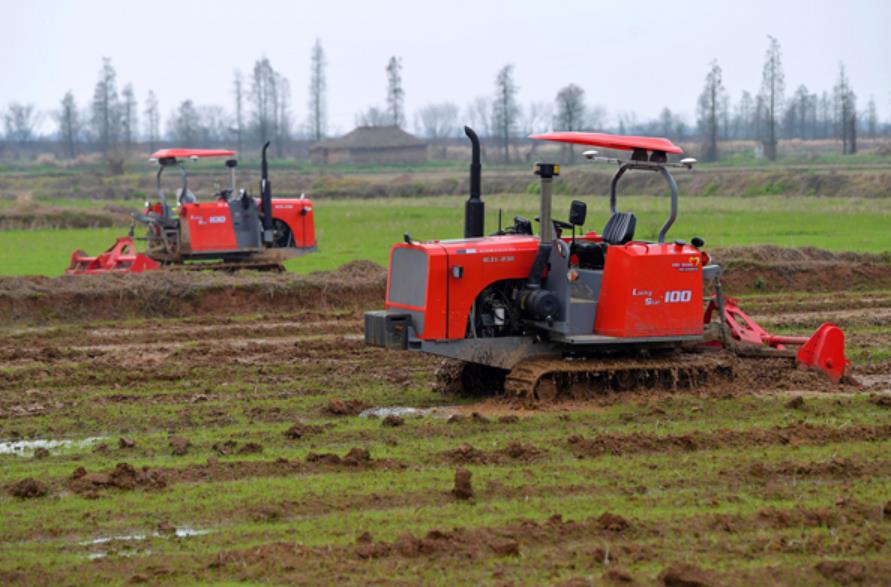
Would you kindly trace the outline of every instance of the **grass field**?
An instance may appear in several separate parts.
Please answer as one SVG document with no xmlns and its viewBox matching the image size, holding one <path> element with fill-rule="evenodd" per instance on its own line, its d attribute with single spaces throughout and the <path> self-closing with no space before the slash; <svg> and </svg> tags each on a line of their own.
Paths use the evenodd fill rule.
<svg viewBox="0 0 891 587">
<path fill-rule="evenodd" d="M 703 237 L 708 247 L 757 244 L 773 244 L 785 246 L 815 246 L 838 251 L 878 252 L 891 250 L 891 199 L 824 198 L 761 196 L 744 198 L 714 196 L 681 199 L 679 218 L 669 234 L 671 238 L 688 240 L 695 235 Z M 385 266 L 390 245 L 402 239 L 406 231 L 416 239 L 449 238 L 462 236 L 464 196 L 346 200 L 317 200 L 316 211 L 317 234 L 320 253 L 287 262 L 289 270 L 301 272 L 332 269 L 354 259 L 369 259 Z M 126 229 L 74 229 L 68 230 L 0 231 L 0 275 L 60 275 L 67 265 L 72 251 L 79 247 L 94 255 L 113 243 L 115 236 L 124 234 Z M 620 209 L 634 211 L 638 217 L 638 238 L 654 238 L 668 213 L 667 198 L 631 196 L 620 199 Z M 502 208 L 505 225 L 518 213 L 530 218 L 537 215 L 537 196 L 532 194 L 487 196 L 487 232 L 497 229 L 497 209 Z M 603 196 L 584 197 L 589 206 L 588 227 L 599 230 L 607 218 L 609 201 Z M 554 203 L 555 217 L 566 217 L 571 197 L 556 196 Z"/>
<path fill-rule="evenodd" d="M 32 448 L 0 456 L 0 486 L 36 478 L 48 495 L 24 499 L 0 496 L 0 582 L 7 584 L 112 583 L 187 584 L 222 581 L 282 584 L 527 584 L 598 584 L 614 570 L 651 585 L 665 569 L 680 562 L 696 564 L 708 585 L 831 584 L 820 563 L 876 586 L 888 570 L 889 521 L 881 511 L 891 495 L 891 437 L 887 409 L 864 395 L 808 393 L 800 404 L 789 404 L 789 395 L 724 390 L 603 396 L 602 401 L 524 412 L 503 403 L 441 397 L 429 392 L 436 361 L 415 353 L 398 353 L 364 346 L 353 334 L 361 329 L 361 316 L 341 309 L 262 317 L 254 315 L 63 324 L 6 332 L 0 350 L 3 357 L 0 438 L 70 440 L 39 458 Z M 876 291 L 865 306 L 859 295 L 835 295 L 837 305 L 858 310 L 836 316 L 856 345 L 888 344 L 889 293 Z M 746 306 L 772 328 L 793 323 L 808 330 L 825 317 L 824 302 L 799 299 L 793 316 L 776 310 L 797 298 L 763 296 L 747 299 Z M 406 418 L 402 426 L 388 427 L 377 419 L 331 413 L 332 399 L 369 406 L 439 408 L 442 412 Z M 451 493 L 456 466 L 471 472 L 473 499 L 456 499 Z"/>
</svg>

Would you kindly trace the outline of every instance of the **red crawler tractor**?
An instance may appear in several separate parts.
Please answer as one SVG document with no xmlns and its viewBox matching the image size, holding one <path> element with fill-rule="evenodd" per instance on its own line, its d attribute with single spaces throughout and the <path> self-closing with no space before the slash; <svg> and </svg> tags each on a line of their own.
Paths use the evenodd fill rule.
<svg viewBox="0 0 891 587">
<path fill-rule="evenodd" d="M 586 222 L 586 203 L 573 201 L 567 222 L 552 218 L 552 187 L 560 166 L 541 162 L 534 167 L 541 181 L 539 235 L 533 235 L 533 222 L 518 216 L 511 227 L 483 237 L 484 205 L 480 198 L 479 140 L 471 129 L 464 128 L 473 145 L 470 197 L 465 206 L 465 239 L 417 242 L 408 235 L 391 249 L 385 310 L 365 313 L 365 339 L 368 344 L 423 352 L 463 361 L 458 380 L 465 386 L 502 385 L 507 392 L 528 399 L 551 399 L 565 393 L 577 398 L 580 387 L 597 390 L 634 386 L 693 385 L 718 373 L 731 377 L 736 356 L 786 357 L 804 368 L 821 370 L 835 383 L 845 377 L 851 364 L 844 355 L 844 335 L 838 327 L 824 323 L 811 338 L 769 335 L 722 293 L 720 283 L 721 269 L 703 249 L 703 239 L 669 240 L 667 235 L 678 215 L 678 191 L 670 169 L 693 167 L 693 158 L 670 163 L 667 155 L 684 153 L 667 139 L 583 133 L 548 133 L 530 138 L 632 151 L 629 160 L 608 159 L 586 151 L 587 158 L 619 165 L 610 185 L 610 214 L 602 232 L 575 233 Z M 617 186 L 628 171 L 660 173 L 670 190 L 670 213 L 653 242 L 635 239 L 636 216 L 618 208 Z"/>
<path fill-rule="evenodd" d="M 146 225 L 147 252 L 135 253 L 132 236 L 119 238 L 113 246 L 97 257 L 89 257 L 81 251 L 74 252 L 67 274 L 91 274 L 113 272 L 140 272 L 159 268 L 163 264 L 184 264 L 199 261 L 218 261 L 214 263 L 195 263 L 189 267 L 219 269 L 255 268 L 281 270 L 281 262 L 286 259 L 316 251 L 313 205 L 308 198 L 273 198 L 268 174 L 267 143 L 262 150 L 262 175 L 259 200 L 251 196 L 243 189 L 236 193 L 236 166 L 235 151 L 202 149 L 162 149 L 151 156 L 159 165 L 156 181 L 159 200 L 147 204 L 143 213 L 133 213 L 134 220 Z M 185 161 L 224 156 L 230 175 L 230 186 L 217 193 L 213 201 L 200 202 L 189 189 Z M 176 193 L 176 215 L 161 184 L 164 171 L 173 167 L 179 168 L 182 184 Z"/>
</svg>

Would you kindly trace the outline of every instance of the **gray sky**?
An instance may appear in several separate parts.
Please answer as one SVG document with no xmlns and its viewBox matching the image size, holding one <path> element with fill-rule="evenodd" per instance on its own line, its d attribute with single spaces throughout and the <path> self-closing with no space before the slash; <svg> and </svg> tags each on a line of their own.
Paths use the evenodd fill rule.
<svg viewBox="0 0 891 587">
<path fill-rule="evenodd" d="M 636 111 L 641 119 L 653 118 L 665 104 L 693 121 L 695 105 L 709 62 L 715 57 L 723 68 L 725 84 L 734 103 L 743 89 L 758 91 L 767 33 L 777 36 L 782 45 L 788 94 L 803 82 L 814 92 L 832 88 L 840 59 L 845 62 L 862 107 L 872 95 L 877 102 L 880 118 L 888 121 L 891 98 L 891 2 L 885 0 L 661 1 L 452 0 L 294 1 L 194 0 L 140 2 L 121 0 L 0 0 L 4 26 L 0 46 L 3 80 L 0 84 L 0 109 L 12 101 L 34 102 L 42 109 L 53 110 L 69 88 L 82 106 L 90 99 L 102 56 L 111 56 L 118 73 L 119 89 L 130 80 L 141 103 L 150 88 L 158 94 L 164 118 L 183 98 L 231 108 L 231 81 L 236 67 L 247 73 L 262 54 L 291 81 L 294 115 L 300 121 L 305 120 L 311 44 L 319 37 L 328 55 L 329 130 L 349 131 L 357 112 L 384 102 L 386 61 L 392 55 L 402 56 L 408 115 L 427 103 L 448 100 L 463 106 L 479 95 L 491 94 L 496 70 L 506 63 L 515 64 L 521 102 L 552 101 L 558 89 L 571 82 L 584 87 L 588 104 L 602 104 L 609 112 Z"/>
</svg>

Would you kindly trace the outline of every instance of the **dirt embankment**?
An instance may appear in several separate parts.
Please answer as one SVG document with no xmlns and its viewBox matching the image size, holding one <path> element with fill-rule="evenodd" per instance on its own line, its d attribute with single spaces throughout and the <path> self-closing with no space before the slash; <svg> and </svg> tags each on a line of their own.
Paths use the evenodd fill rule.
<svg viewBox="0 0 891 587">
<path fill-rule="evenodd" d="M 117 205 L 109 204 L 100 209 L 90 209 L 48 206 L 11 207 L 7 209 L 0 209 L 0 230 L 68 229 L 73 228 L 100 228 L 129 225 L 131 221 L 130 215 L 131 209 Z"/>
<path fill-rule="evenodd" d="M 833 169 L 787 167 L 776 169 L 697 169 L 694 173 L 679 172 L 675 175 L 681 194 L 688 196 L 725 195 L 729 196 L 790 195 L 837 197 L 887 197 L 891 192 L 891 173 L 885 168 L 863 168 L 850 172 Z M 459 195 L 468 193 L 468 177 L 462 165 L 461 170 L 444 170 L 363 174 L 327 170 L 323 173 L 309 174 L 302 170 L 278 169 L 274 171 L 278 193 L 295 195 L 303 193 L 313 197 L 334 198 L 361 198 Z M 146 194 L 155 194 L 154 176 L 145 173 L 108 176 L 96 173 L 84 173 L 75 176 L 63 175 L 53 177 L 42 175 L 0 179 L 0 194 L 31 191 L 39 182 L 41 192 L 53 198 L 69 198 L 73 193 L 101 199 L 132 199 L 136 208 Z M 567 167 L 556 187 L 559 193 L 574 195 L 606 194 L 613 170 L 580 165 Z M 484 173 L 484 190 L 485 194 L 506 193 L 524 193 L 538 190 L 538 182 L 529 169 L 503 170 L 487 167 Z M 622 189 L 627 193 L 665 193 L 665 185 L 657 174 L 631 174 L 623 178 Z M 221 171 L 195 170 L 190 176 L 190 184 L 197 186 L 197 193 L 209 193 L 227 184 L 229 178 Z M 240 184 L 254 187 L 260 178 L 255 170 L 247 168 L 240 173 Z"/>
<path fill-rule="evenodd" d="M 762 292 L 805 291 L 844 291 L 887 288 L 891 286 L 891 255 L 864 254 L 845 252 L 833 252 L 813 247 L 789 248 L 765 245 L 753 247 L 732 247 L 711 251 L 712 258 L 724 267 L 722 281 L 724 289 L 729 295 Z"/>
<path fill-rule="evenodd" d="M 386 270 L 370 261 L 354 261 L 332 272 L 319 272 L 308 275 L 243 273 L 233 275 L 172 270 L 130 275 L 39 277 L 0 277 L 0 324 L 115 319 L 137 317 L 203 315 L 221 313 L 247 314 L 259 312 L 288 312 L 336 307 L 357 311 L 381 307 L 385 298 Z M 713 258 L 725 267 L 723 282 L 725 292 L 731 295 L 757 292 L 802 291 L 843 291 L 891 288 L 891 260 L 888 256 L 833 252 L 812 248 L 795 249 L 763 246 L 720 249 L 713 251 Z"/>
<path fill-rule="evenodd" d="M 354 261 L 332 272 L 319 272 L 308 275 L 247 273 L 233 274 L 171 270 L 125 275 L 41 277 L 0 277 L 0 323 L 43 323 L 57 321 L 103 320 L 136 317 L 203 315 L 220 313 L 241 314 L 276 311 L 289 312 L 320 308 L 341 307 L 347 309 L 373 308 L 382 305 L 386 283 L 386 270 L 369 261 Z"/>
</svg>

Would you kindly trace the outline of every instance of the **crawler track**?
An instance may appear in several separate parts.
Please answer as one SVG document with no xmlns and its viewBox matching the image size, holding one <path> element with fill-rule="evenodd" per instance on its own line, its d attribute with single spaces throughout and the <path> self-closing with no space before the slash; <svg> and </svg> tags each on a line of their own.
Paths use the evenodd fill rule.
<svg viewBox="0 0 891 587">
<path fill-rule="evenodd" d="M 522 400 L 553 401 L 563 399 L 583 399 L 606 392 L 642 389 L 683 389 L 696 388 L 716 383 L 731 381 L 735 378 L 737 359 L 728 353 L 676 353 L 666 356 L 644 357 L 623 357 L 568 359 L 542 359 L 527 361 L 515 367 L 506 377 L 504 389 L 507 395 Z"/>
</svg>

